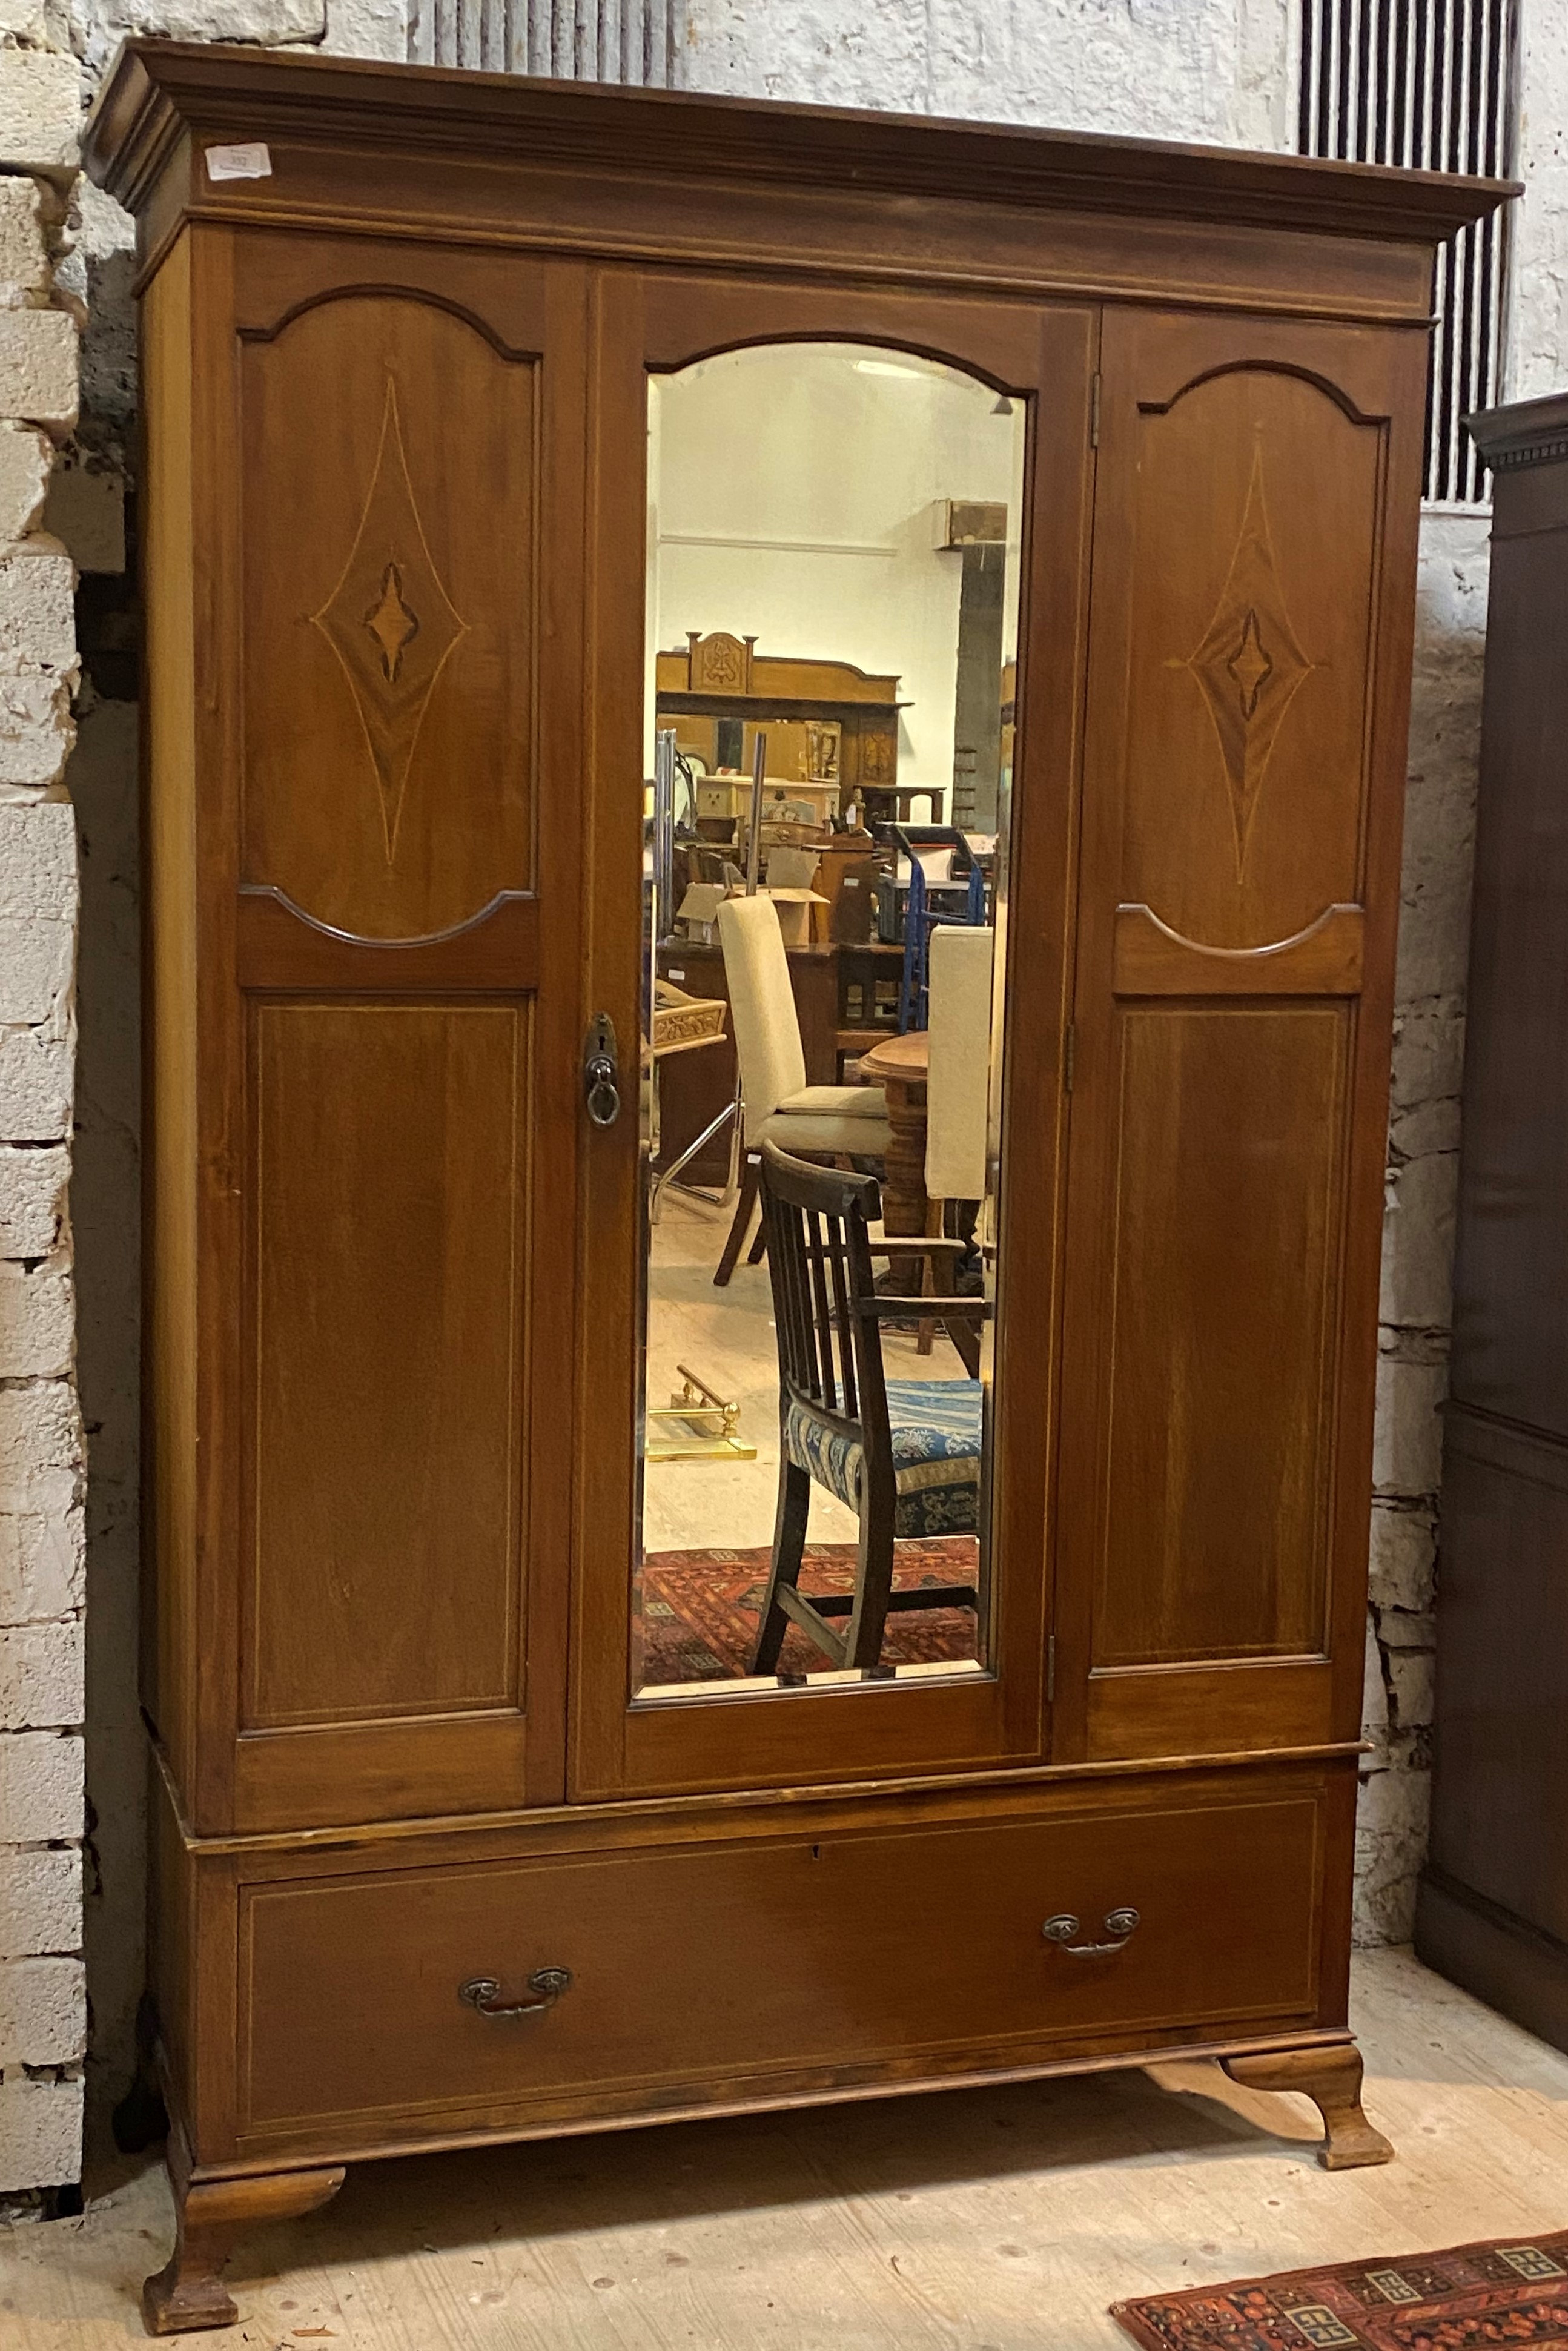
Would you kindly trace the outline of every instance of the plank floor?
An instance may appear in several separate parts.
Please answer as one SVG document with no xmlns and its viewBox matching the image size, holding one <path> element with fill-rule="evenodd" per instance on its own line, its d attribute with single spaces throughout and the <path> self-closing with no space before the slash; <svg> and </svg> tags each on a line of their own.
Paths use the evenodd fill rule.
<svg viewBox="0 0 1568 2351">
<path fill-rule="evenodd" d="M 1368 2109 L 1400 2151 L 1393 2166 L 1330 2176 L 1314 2163 L 1315 2118 L 1304 2101 L 1245 2093 L 1197 2064 L 889 2101 L 360 2167 L 326 2212 L 249 2238 L 230 2266 L 244 2323 L 213 2343 L 254 2351 L 1066 2351 L 1125 2343 L 1104 2313 L 1113 2298 L 1234 2276 L 1568 2226 L 1568 2061 L 1396 1951 L 1358 1961 L 1354 2016 L 1368 2060 Z M 0 2343 L 5 2351 L 106 2351 L 141 2339 L 135 2301 L 141 2276 L 165 2258 L 172 2223 L 161 2170 L 143 2163 L 99 2189 L 82 2219 L 0 2231 Z"/>
</svg>

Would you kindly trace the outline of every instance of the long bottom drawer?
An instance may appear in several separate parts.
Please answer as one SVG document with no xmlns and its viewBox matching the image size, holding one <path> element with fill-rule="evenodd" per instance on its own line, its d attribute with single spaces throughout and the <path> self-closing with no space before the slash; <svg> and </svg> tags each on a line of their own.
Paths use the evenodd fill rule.
<svg viewBox="0 0 1568 2351">
<path fill-rule="evenodd" d="M 1300 1781 L 1154 1809 L 1084 1810 L 819 1835 L 802 1834 L 248 1885 L 240 1891 L 239 2154 L 318 2143 L 333 2147 L 767 2096 L 777 2089 L 1042 2063 L 1130 2039 L 1192 2040 L 1305 2027 L 1317 2020 L 1325 1789 Z M 550 1970 L 570 1977 L 546 2006 L 528 1980 Z M 499 1988 L 479 2005 L 463 1989 L 486 1978 Z"/>
</svg>

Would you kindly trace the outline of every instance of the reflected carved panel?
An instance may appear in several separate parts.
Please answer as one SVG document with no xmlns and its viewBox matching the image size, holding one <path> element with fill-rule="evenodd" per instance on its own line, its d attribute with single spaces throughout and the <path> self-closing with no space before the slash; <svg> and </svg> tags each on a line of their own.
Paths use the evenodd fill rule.
<svg viewBox="0 0 1568 2351">
<path fill-rule="evenodd" d="M 753 650 L 758 640 L 754 634 L 743 640 L 725 632 L 714 632 L 706 636 L 688 631 L 690 688 L 691 692 L 742 695 L 752 693 Z"/>
<path fill-rule="evenodd" d="M 531 887 L 537 623 L 537 361 L 506 353 L 476 324 L 426 298 L 346 290 L 241 343 L 246 659 L 243 725 L 244 882 L 277 890 L 317 923 L 357 937 L 423 938 L 472 920 L 499 893 Z"/>
<path fill-rule="evenodd" d="M 1354 418 L 1328 390 L 1301 375 L 1258 366 L 1197 381 L 1167 403 L 1139 413 L 1127 690 L 1125 827 L 1119 899 L 1148 906 L 1161 924 L 1202 947 L 1256 948 L 1297 936 L 1333 907 L 1360 902 L 1371 597 L 1376 575 L 1381 428 Z"/>
</svg>

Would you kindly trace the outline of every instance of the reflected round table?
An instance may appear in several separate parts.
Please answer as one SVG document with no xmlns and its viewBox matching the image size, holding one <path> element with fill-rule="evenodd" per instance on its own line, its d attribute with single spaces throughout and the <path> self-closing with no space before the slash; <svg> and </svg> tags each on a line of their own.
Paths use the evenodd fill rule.
<svg viewBox="0 0 1568 2351">
<path fill-rule="evenodd" d="M 859 1067 L 864 1077 L 884 1088 L 890 1133 L 882 1188 L 883 1229 L 891 1236 L 925 1236 L 928 1206 L 925 1179 L 927 1113 L 926 1090 L 929 1059 L 929 1032 L 912 1031 L 890 1037 L 862 1055 Z"/>
</svg>

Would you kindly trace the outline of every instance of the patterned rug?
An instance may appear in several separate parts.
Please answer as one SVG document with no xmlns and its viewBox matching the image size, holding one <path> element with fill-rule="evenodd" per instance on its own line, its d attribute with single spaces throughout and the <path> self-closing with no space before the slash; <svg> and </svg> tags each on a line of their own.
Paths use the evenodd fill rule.
<svg viewBox="0 0 1568 2351">
<path fill-rule="evenodd" d="M 642 1670 L 636 1677 L 639 1687 L 733 1678 L 749 1674 L 770 1563 L 768 1549 L 667 1552 L 646 1557 L 639 1583 Z M 969 1610 L 936 1608 L 889 1615 L 882 1656 L 883 1665 L 971 1660 L 976 1656 L 977 1619 Z M 976 1581 L 978 1544 L 971 1535 L 900 1542 L 895 1552 L 894 1589 L 906 1589 Z M 806 1596 L 852 1592 L 856 1554 L 853 1544 L 807 1544 L 800 1586 Z M 779 1670 L 790 1675 L 827 1669 L 829 1661 L 796 1625 L 786 1634 Z"/>
<path fill-rule="evenodd" d="M 1482 2346 L 1568 2346 L 1568 2231 L 1527 2241 L 1489 2241 L 1420 2256 L 1364 2261 L 1149 2297 L 1113 2305 L 1112 2314 L 1133 2339 L 1155 2351 L 1482 2351 Z"/>
</svg>

